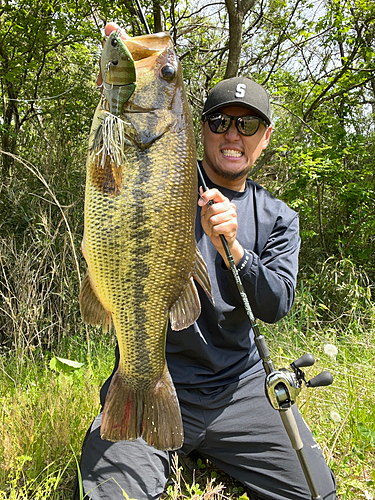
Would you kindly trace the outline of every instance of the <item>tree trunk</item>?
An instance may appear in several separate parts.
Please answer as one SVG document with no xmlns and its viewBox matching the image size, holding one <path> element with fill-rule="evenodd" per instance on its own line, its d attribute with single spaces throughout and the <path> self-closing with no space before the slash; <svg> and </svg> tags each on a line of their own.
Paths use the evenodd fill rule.
<svg viewBox="0 0 375 500">
<path fill-rule="evenodd" d="M 229 15 L 229 51 L 227 64 L 224 79 L 235 77 L 238 73 L 240 62 L 243 27 L 243 21 L 246 14 L 255 4 L 255 0 L 225 0 L 226 7 Z"/>
<path fill-rule="evenodd" d="M 1 128 L 1 149 L 6 153 L 10 153 L 15 154 L 17 145 L 17 136 L 20 126 L 20 120 L 16 102 L 16 95 L 13 91 L 12 86 L 9 82 L 5 93 L 3 88 L 3 105 L 4 109 L 3 118 L 3 125 Z M 13 158 L 6 154 L 2 154 L 1 171 L 1 178 L 4 183 L 9 177 L 13 163 Z M 5 95 L 8 95 L 8 102 L 6 102 Z M 11 125 L 14 119 L 14 126 Z"/>
<path fill-rule="evenodd" d="M 154 32 L 156 33 L 164 31 L 162 21 L 162 12 L 160 2 L 160 0 L 153 0 L 153 7 L 154 27 Z"/>
</svg>

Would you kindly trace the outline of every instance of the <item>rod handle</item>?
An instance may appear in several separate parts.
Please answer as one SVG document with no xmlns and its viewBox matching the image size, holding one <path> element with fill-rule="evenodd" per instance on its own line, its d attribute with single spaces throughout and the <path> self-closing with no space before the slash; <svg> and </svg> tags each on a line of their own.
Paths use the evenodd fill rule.
<svg viewBox="0 0 375 500">
<path fill-rule="evenodd" d="M 301 438 L 299 432 L 294 415 L 291 408 L 284 411 L 280 411 L 280 415 L 287 433 L 291 442 L 293 449 L 297 451 L 303 449 L 303 443 Z"/>
</svg>

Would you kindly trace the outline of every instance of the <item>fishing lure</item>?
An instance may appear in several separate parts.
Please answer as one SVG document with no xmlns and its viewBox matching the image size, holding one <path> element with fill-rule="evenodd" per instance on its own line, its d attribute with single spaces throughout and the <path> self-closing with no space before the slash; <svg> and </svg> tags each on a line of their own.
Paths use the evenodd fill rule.
<svg viewBox="0 0 375 500">
<path fill-rule="evenodd" d="M 118 168 L 123 164 L 126 146 L 126 141 L 124 131 L 124 121 L 120 118 L 123 106 L 131 97 L 136 87 L 136 73 L 134 61 L 130 52 L 121 37 L 118 31 L 114 30 L 109 36 L 104 46 L 101 57 L 100 64 L 103 77 L 103 99 L 106 103 L 102 101 L 102 107 L 107 107 L 105 119 L 97 127 L 91 149 L 95 151 L 98 158 L 98 162 L 103 169 L 109 157 L 114 167 Z"/>
</svg>

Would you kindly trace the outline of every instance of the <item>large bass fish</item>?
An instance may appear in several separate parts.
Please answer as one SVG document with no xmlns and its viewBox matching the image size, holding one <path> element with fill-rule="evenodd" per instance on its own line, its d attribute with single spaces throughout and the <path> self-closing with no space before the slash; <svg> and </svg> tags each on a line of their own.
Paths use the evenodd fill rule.
<svg viewBox="0 0 375 500">
<path fill-rule="evenodd" d="M 166 332 L 169 318 L 173 330 L 186 328 L 196 320 L 200 313 L 200 303 L 193 278 L 210 294 L 210 284 L 205 264 L 196 246 L 194 231 L 197 195 L 197 174 L 194 129 L 184 90 L 181 68 L 170 37 L 166 33 L 136 37 L 125 41 L 114 31 L 105 43 L 102 56 L 103 94 L 93 120 L 88 153 L 82 250 L 88 267 L 80 293 L 80 304 L 83 321 L 106 328 L 113 323 L 117 336 L 120 352 L 119 368 L 113 377 L 104 406 L 101 433 L 102 438 L 111 441 L 134 439 L 142 436 L 148 444 L 163 450 L 179 449 L 183 442 L 183 431 L 178 401 L 165 359 Z"/>
</svg>

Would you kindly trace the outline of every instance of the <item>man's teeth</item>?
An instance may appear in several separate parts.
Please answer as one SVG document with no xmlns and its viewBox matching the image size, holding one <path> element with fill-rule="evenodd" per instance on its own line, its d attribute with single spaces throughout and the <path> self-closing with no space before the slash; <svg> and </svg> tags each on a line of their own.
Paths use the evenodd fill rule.
<svg viewBox="0 0 375 500">
<path fill-rule="evenodd" d="M 240 157 L 244 154 L 242 152 L 235 150 L 229 150 L 225 149 L 227 150 L 222 150 L 223 155 L 229 157 Z"/>
</svg>

